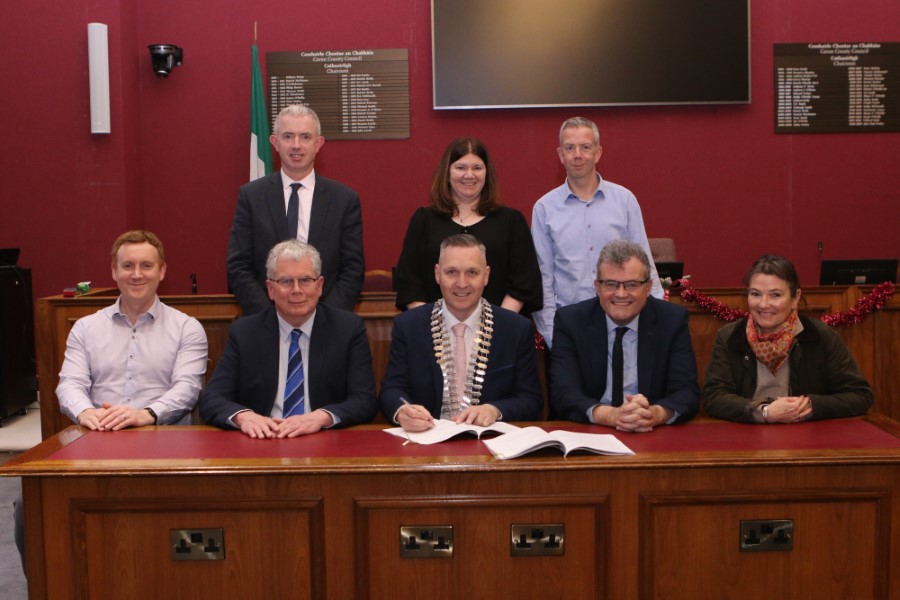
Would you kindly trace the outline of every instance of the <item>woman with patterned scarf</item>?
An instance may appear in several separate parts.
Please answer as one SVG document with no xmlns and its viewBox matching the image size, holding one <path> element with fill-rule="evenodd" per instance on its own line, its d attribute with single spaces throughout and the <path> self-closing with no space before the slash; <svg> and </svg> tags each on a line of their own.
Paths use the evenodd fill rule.
<svg viewBox="0 0 900 600">
<path fill-rule="evenodd" d="M 791 261 L 781 256 L 764 255 L 755 262 L 745 277 L 749 315 L 719 329 L 705 377 L 702 398 L 706 413 L 712 417 L 749 423 L 784 423 L 864 415 L 872 404 L 872 391 L 842 339 L 831 327 L 817 320 L 811 320 L 798 314 L 801 292 L 795 268 Z"/>
</svg>

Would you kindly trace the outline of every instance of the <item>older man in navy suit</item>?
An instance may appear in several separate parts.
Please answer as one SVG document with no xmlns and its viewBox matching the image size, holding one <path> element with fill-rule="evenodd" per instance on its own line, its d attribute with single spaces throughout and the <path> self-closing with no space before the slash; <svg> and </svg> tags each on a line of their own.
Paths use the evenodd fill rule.
<svg viewBox="0 0 900 600">
<path fill-rule="evenodd" d="M 694 416 L 700 406 L 696 362 L 688 327 L 688 313 L 684 308 L 650 297 L 650 263 L 644 250 L 635 243 L 619 240 L 608 243 L 599 254 L 595 287 L 599 300 L 591 299 L 560 309 L 555 316 L 553 356 L 551 367 L 551 404 L 556 417 L 578 422 L 601 424 L 623 431 L 646 432 L 657 426 L 688 420 Z"/>
<path fill-rule="evenodd" d="M 339 182 L 318 175 L 314 169 L 315 158 L 324 143 L 319 120 L 314 110 L 302 105 L 291 105 L 282 110 L 276 119 L 270 141 L 281 158 L 281 171 L 243 185 L 240 189 L 228 246 L 227 263 L 228 283 L 246 315 L 263 311 L 271 305 L 267 296 L 265 263 L 268 252 L 278 242 L 293 238 L 313 245 L 320 253 L 325 281 L 321 302 L 346 310 L 353 310 L 362 286 L 365 269 L 360 201 L 357 193 Z"/>
<path fill-rule="evenodd" d="M 324 286 L 319 255 L 314 247 L 295 240 L 278 243 L 270 252 L 267 261 L 267 291 L 275 306 L 254 315 L 240 319 L 231 326 L 228 341 L 211 380 L 200 395 L 201 418 L 219 427 L 237 429 L 254 438 L 294 437 L 329 428 L 370 422 L 377 412 L 371 352 L 362 318 L 353 313 L 318 303 Z"/>
<path fill-rule="evenodd" d="M 396 317 L 393 327 L 389 361 L 379 400 L 384 417 L 410 431 L 422 431 L 432 427 L 434 417 L 486 426 L 497 420 L 516 421 L 540 419 L 543 403 L 535 362 L 534 338 L 530 322 L 520 315 L 487 302 L 481 296 L 491 271 L 486 263 L 485 246 L 470 234 L 458 234 L 442 241 L 435 277 L 443 297 L 435 303 L 409 310 Z"/>
</svg>

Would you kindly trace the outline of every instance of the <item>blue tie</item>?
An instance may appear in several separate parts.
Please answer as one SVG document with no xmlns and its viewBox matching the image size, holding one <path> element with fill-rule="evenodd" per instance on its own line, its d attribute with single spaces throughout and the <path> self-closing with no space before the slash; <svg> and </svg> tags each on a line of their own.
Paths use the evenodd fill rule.
<svg viewBox="0 0 900 600">
<path fill-rule="evenodd" d="M 299 204 L 299 200 L 298 189 L 303 185 L 299 183 L 292 183 L 290 186 L 292 190 L 288 203 L 287 218 L 289 233 L 289 238 L 296 238 L 298 234 Z"/>
<path fill-rule="evenodd" d="M 302 355 L 300 351 L 299 342 L 301 333 L 300 329 L 293 329 L 291 333 L 291 340 L 289 348 L 289 357 L 283 407 L 283 418 L 304 413 L 304 375 L 302 361 Z"/>
</svg>

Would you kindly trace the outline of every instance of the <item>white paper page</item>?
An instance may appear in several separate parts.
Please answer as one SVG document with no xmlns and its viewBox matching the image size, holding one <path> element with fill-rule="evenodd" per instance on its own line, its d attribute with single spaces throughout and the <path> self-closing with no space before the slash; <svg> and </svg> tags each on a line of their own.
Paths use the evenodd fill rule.
<svg viewBox="0 0 900 600">
<path fill-rule="evenodd" d="M 598 434 L 579 432 L 573 432 L 561 430 L 557 430 L 550 433 L 550 436 L 563 442 L 565 447 L 572 451 L 579 448 L 589 449 L 603 454 L 614 455 L 632 455 L 635 453 L 613 435 L 609 434 Z"/>
<path fill-rule="evenodd" d="M 401 426 L 384 430 L 385 432 L 400 438 L 407 439 L 415 443 L 428 445 L 442 442 L 462 433 L 467 432 L 472 432 L 476 435 L 480 435 L 486 431 L 495 431 L 501 434 L 519 430 L 519 427 L 506 422 L 498 421 L 488 427 L 466 424 L 457 424 L 449 420 L 441 420 L 435 419 L 433 428 L 422 432 L 406 432 Z"/>
</svg>

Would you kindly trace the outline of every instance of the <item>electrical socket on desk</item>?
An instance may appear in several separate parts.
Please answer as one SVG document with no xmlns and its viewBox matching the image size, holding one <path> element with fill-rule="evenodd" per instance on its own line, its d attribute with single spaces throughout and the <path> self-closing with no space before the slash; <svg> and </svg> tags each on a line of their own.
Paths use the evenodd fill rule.
<svg viewBox="0 0 900 600">
<path fill-rule="evenodd" d="M 434 526 L 429 525 L 425 526 L 400 526 L 400 558 L 448 558 L 453 556 L 454 547 L 453 532 L 453 525 Z"/>
<path fill-rule="evenodd" d="M 793 521 L 788 519 L 781 520 L 741 520 L 740 525 L 740 552 L 746 552 L 793 551 Z"/>
<path fill-rule="evenodd" d="M 511 556 L 558 556 L 564 554 L 565 546 L 565 524 L 512 524 L 511 529 Z"/>
<path fill-rule="evenodd" d="M 225 556 L 224 535 L 224 529 L 220 528 L 213 529 L 174 529 L 170 530 L 171 559 L 176 561 L 197 560 L 224 560 Z"/>
</svg>

